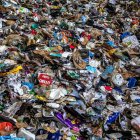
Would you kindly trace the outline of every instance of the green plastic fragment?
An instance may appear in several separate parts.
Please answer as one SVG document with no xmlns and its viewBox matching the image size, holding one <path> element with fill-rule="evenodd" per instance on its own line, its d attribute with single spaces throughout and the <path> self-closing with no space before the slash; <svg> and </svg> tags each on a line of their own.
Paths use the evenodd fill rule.
<svg viewBox="0 0 140 140">
<path fill-rule="evenodd" d="M 39 27 L 38 24 L 34 23 L 31 25 L 32 30 L 33 29 L 37 29 Z"/>
</svg>

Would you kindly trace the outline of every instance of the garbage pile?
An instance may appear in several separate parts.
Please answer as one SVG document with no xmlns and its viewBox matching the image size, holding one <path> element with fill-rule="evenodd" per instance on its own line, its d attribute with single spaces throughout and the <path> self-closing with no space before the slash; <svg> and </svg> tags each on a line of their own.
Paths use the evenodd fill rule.
<svg viewBox="0 0 140 140">
<path fill-rule="evenodd" d="M 121 0 L 1 0 L 0 3 L 0 92 L 0 140 L 93 140 L 109 140 L 113 139 L 130 140 L 140 140 L 140 8 L 140 0 L 131 0 L 127 1 Z"/>
</svg>

